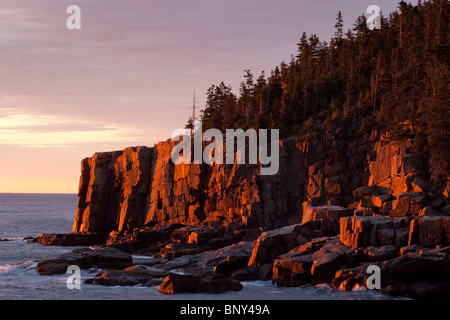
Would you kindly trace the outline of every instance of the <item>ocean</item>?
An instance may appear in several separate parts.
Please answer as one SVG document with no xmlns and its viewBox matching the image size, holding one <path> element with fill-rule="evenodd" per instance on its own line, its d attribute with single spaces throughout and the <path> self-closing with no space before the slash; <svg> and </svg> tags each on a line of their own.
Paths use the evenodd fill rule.
<svg viewBox="0 0 450 320">
<path fill-rule="evenodd" d="M 24 237 L 36 237 L 43 233 L 67 233 L 71 231 L 77 204 L 77 196 L 73 194 L 0 194 L 0 239 L 6 239 L 10 241 L 0 241 L 0 300 L 172 300 L 322 300 L 384 300 L 393 298 L 373 290 L 362 288 L 347 292 L 339 291 L 331 288 L 327 285 L 313 286 L 309 285 L 295 288 L 279 288 L 271 284 L 271 281 L 250 281 L 242 282 L 243 290 L 236 292 L 228 292 L 220 294 L 183 294 L 167 295 L 159 293 L 157 286 L 151 287 L 136 286 L 128 287 L 108 287 L 82 283 L 80 289 L 68 289 L 66 283 L 69 274 L 45 276 L 39 275 L 35 268 L 38 260 L 67 252 L 74 248 L 68 247 L 50 247 L 24 241 Z M 95 275 L 100 270 L 91 269 L 80 272 L 82 281 Z M 137 261 L 144 257 L 134 256 Z"/>
</svg>

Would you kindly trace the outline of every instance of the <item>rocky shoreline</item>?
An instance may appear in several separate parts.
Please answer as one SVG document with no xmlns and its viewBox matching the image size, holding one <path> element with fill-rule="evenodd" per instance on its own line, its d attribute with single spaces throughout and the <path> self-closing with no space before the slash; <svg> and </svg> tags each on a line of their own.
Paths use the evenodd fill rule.
<svg viewBox="0 0 450 320">
<path fill-rule="evenodd" d="M 108 286 L 158 285 L 161 293 L 181 293 L 218 292 L 240 290 L 242 286 L 239 281 L 272 279 L 273 284 L 280 287 L 287 287 L 327 283 L 338 290 L 349 290 L 366 286 L 370 274 L 366 271 L 369 265 L 379 266 L 381 273 L 381 292 L 397 296 L 407 296 L 420 299 L 450 298 L 450 218 L 447 205 L 432 215 L 425 215 L 428 207 L 421 208 L 419 215 L 411 215 L 407 209 L 402 217 L 382 215 L 369 208 L 352 209 L 335 206 L 306 207 L 303 222 L 263 232 L 258 237 L 244 229 L 228 230 L 218 224 L 187 226 L 181 224 L 141 228 L 122 232 L 112 232 L 108 235 L 96 233 L 81 233 L 42 235 L 32 241 L 47 245 L 84 246 L 91 245 L 99 247 L 75 249 L 64 255 L 42 260 L 36 266 L 39 273 L 44 275 L 65 273 L 68 265 L 77 265 L 81 268 L 97 267 L 103 270 L 93 278 L 87 279 L 86 283 Z M 133 265 L 131 254 L 150 255 L 148 260 Z M 414 199 L 424 194 L 411 193 L 400 197 Z M 368 190 L 356 190 L 364 194 Z M 379 192 L 373 187 L 371 193 Z M 404 210 L 397 206 L 395 210 Z"/>
<path fill-rule="evenodd" d="M 411 140 L 384 142 L 378 134 L 361 136 L 349 141 L 338 128 L 330 140 L 301 142 L 293 138 L 280 141 L 280 172 L 274 176 L 260 176 L 257 165 L 174 166 L 170 159 L 171 142 L 161 142 L 153 148 L 139 147 L 108 153 L 99 153 L 82 161 L 78 206 L 72 233 L 43 235 L 31 240 L 46 245 L 91 247 L 76 249 L 64 255 L 40 261 L 36 268 L 40 274 L 64 273 L 68 266 L 74 264 L 82 268 L 99 267 L 102 271 L 86 283 L 109 286 L 158 286 L 161 293 L 217 292 L 241 290 L 241 281 L 270 280 L 276 286 L 287 287 L 326 283 L 339 290 L 349 290 L 366 286 L 370 276 L 369 265 L 380 270 L 381 292 L 421 299 L 450 298 L 450 181 L 438 187 L 428 180 L 429 160 L 425 154 L 411 152 Z M 150 258 L 133 264 L 132 254 Z"/>
</svg>

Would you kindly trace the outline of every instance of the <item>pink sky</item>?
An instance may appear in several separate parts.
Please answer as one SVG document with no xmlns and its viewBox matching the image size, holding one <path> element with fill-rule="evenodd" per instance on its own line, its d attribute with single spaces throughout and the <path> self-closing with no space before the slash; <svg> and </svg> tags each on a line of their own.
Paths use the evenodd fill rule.
<svg viewBox="0 0 450 320">
<path fill-rule="evenodd" d="M 172 131 L 185 125 L 190 112 L 193 91 L 196 90 L 200 108 L 204 107 L 206 90 L 211 85 L 223 81 L 236 89 L 243 78 L 244 69 L 251 69 L 257 77 L 263 69 L 267 74 L 283 61 L 289 61 L 291 54 L 296 54 L 296 45 L 302 33 L 316 33 L 322 41 L 328 41 L 334 32 L 335 18 L 339 10 L 343 13 L 346 31 L 358 15 L 363 14 L 369 5 L 377 4 L 386 15 L 395 9 L 397 1 L 387 0 L 366 1 L 362 0 L 167 0 L 97 1 L 77 0 L 0 0 L 0 192 L 76 193 L 80 171 L 80 161 L 95 152 L 117 150 L 136 145 L 152 146 L 156 142 L 168 139 Z M 68 30 L 66 7 L 76 3 L 81 9 L 82 30 Z"/>
</svg>

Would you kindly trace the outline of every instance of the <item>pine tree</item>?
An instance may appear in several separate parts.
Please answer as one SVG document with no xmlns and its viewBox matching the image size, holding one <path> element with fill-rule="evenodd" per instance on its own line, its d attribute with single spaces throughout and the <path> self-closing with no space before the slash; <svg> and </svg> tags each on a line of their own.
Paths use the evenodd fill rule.
<svg viewBox="0 0 450 320">
<path fill-rule="evenodd" d="M 245 70 L 244 78 L 240 85 L 238 98 L 233 94 L 230 87 L 222 84 L 208 88 L 206 106 L 202 113 L 204 127 L 227 128 L 235 127 L 246 128 L 279 128 L 282 137 L 292 134 L 300 134 L 305 137 L 313 138 L 324 132 L 323 128 L 331 129 L 335 126 L 342 126 L 349 132 L 368 132 L 375 127 L 384 132 L 389 139 L 413 138 L 415 147 L 420 145 L 420 150 L 428 150 L 432 160 L 431 174 L 435 181 L 447 179 L 449 167 L 449 104 L 448 91 L 450 39 L 448 22 L 449 2 L 445 0 L 420 1 L 416 7 L 401 0 L 396 11 L 385 17 L 381 16 L 381 29 L 368 30 L 365 16 L 358 17 L 350 30 L 344 33 L 342 12 L 338 12 L 335 24 L 335 31 L 329 43 L 322 41 L 314 34 L 308 36 L 303 32 L 297 45 L 297 54 L 292 56 L 289 63 L 282 63 L 271 71 L 268 78 L 263 71 L 255 81 L 251 70 Z"/>
</svg>

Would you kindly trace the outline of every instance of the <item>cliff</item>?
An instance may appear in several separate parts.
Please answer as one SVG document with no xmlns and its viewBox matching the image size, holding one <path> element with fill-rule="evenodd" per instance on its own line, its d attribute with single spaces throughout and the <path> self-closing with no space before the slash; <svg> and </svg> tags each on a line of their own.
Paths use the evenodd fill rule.
<svg viewBox="0 0 450 320">
<path fill-rule="evenodd" d="M 170 156 L 175 143 L 171 141 L 161 142 L 152 148 L 144 147 L 128 148 L 122 151 L 99 153 L 83 160 L 79 188 L 79 203 L 72 232 L 93 232 L 131 229 L 148 225 L 181 223 L 190 225 L 204 222 L 219 221 L 226 226 L 240 224 L 248 228 L 276 228 L 301 219 L 303 201 L 312 201 L 326 203 L 327 199 L 339 203 L 346 201 L 355 187 L 368 181 L 368 165 L 366 153 L 371 150 L 371 141 L 367 136 L 354 142 L 353 146 L 344 151 L 344 143 L 327 146 L 324 141 L 302 142 L 293 138 L 280 141 L 280 168 L 278 174 L 271 176 L 259 175 L 259 165 L 206 165 L 186 164 L 174 165 Z M 350 179 L 345 170 L 357 167 L 359 172 Z M 358 149 L 365 152 L 362 157 Z"/>
<path fill-rule="evenodd" d="M 340 290 L 350 290 L 363 286 L 372 288 L 368 266 L 382 273 L 382 284 L 373 284 L 384 293 L 422 298 L 449 297 L 450 290 L 450 183 L 438 187 L 428 180 L 429 160 L 426 154 L 412 152 L 411 140 L 386 142 L 379 134 L 363 135 L 350 139 L 339 129 L 321 139 L 305 141 L 293 137 L 279 142 L 279 172 L 275 175 L 261 175 L 259 165 L 174 165 L 170 154 L 175 144 L 171 141 L 162 142 L 152 147 L 134 147 L 119 151 L 99 153 L 83 160 L 79 189 L 79 201 L 72 233 L 66 234 L 43 235 L 33 240 L 46 245 L 81 246 L 102 245 L 98 248 L 77 249 L 57 257 L 41 260 L 36 267 L 40 274 L 64 273 L 67 267 L 75 263 L 84 268 L 98 266 L 107 270 L 86 282 L 103 285 L 160 285 L 159 290 L 164 293 L 239 290 L 243 287 L 237 281 L 270 279 L 279 287 L 326 283 Z M 153 256 L 145 262 L 133 262 L 130 253 Z M 184 270 L 185 275 L 174 277 L 172 269 Z"/>
<path fill-rule="evenodd" d="M 374 185 L 387 188 L 394 197 L 413 189 L 412 181 L 426 181 L 427 160 L 423 155 L 410 153 L 411 142 L 407 140 L 383 143 L 377 134 L 364 135 L 348 140 L 340 128 L 331 137 L 303 142 L 295 137 L 279 141 L 280 153 L 278 174 L 271 176 L 260 175 L 260 165 L 224 165 L 186 164 L 174 165 L 170 156 L 175 143 L 169 140 L 151 147 L 133 147 L 120 151 L 97 153 L 83 160 L 79 188 L 79 201 L 72 232 L 99 232 L 122 231 L 147 226 L 176 224 L 193 225 L 217 221 L 227 228 L 261 229 L 268 230 L 295 223 L 302 220 L 303 209 L 309 205 L 315 206 L 327 204 L 345 206 L 357 201 L 353 191 L 360 187 Z"/>
</svg>

